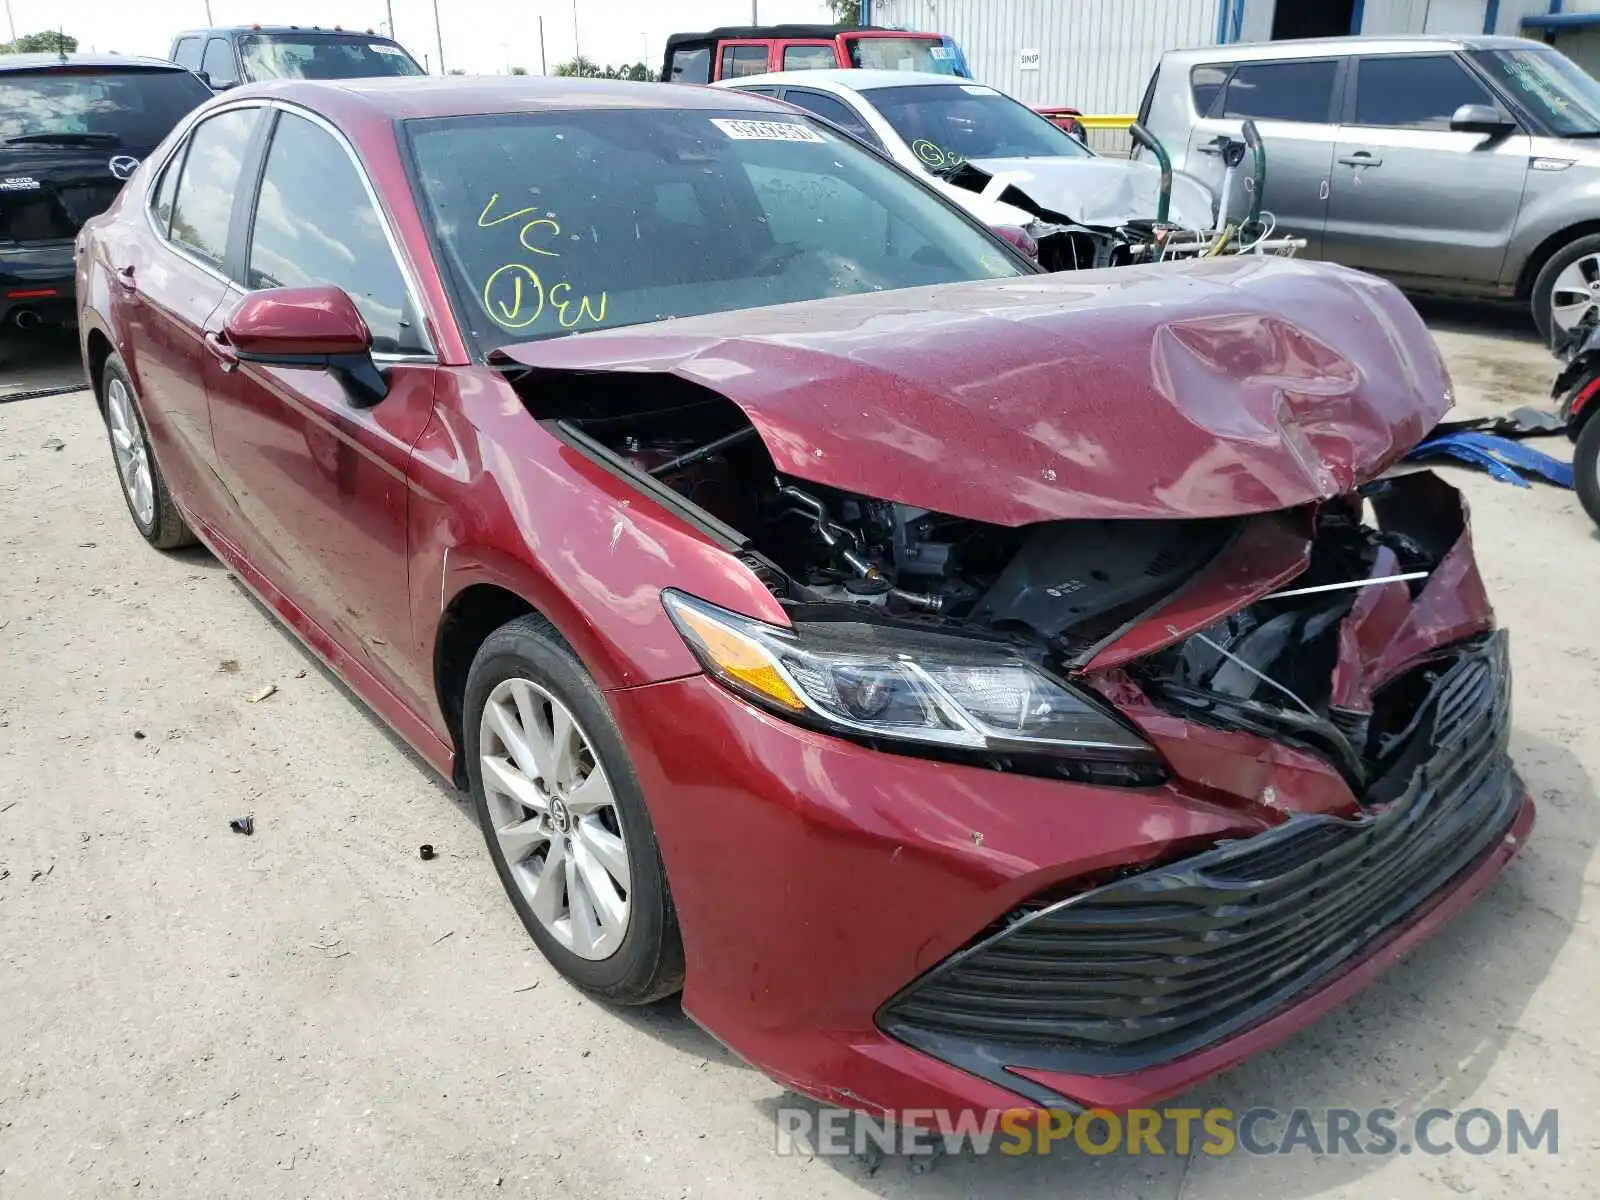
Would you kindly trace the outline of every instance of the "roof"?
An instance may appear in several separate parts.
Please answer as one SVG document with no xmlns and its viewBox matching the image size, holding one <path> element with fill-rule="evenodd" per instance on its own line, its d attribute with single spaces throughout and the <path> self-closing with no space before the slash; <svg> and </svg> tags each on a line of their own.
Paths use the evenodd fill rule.
<svg viewBox="0 0 1600 1200">
<path fill-rule="evenodd" d="M 668 47 L 685 43 L 731 39 L 774 39 L 797 38 L 832 39 L 841 34 L 863 32 L 899 32 L 875 26 L 813 24 L 780 24 L 761 26 L 733 26 L 719 27 L 703 32 L 681 32 L 670 35 L 667 40 Z M 939 36 L 924 34 L 920 36 Z"/>
<path fill-rule="evenodd" d="M 167 60 L 140 56 L 84 54 L 70 52 L 64 56 L 53 53 L 0 54 L 0 71 L 34 71 L 65 68 L 71 70 L 97 69 L 112 70 L 121 69 L 183 71 L 185 69 Z"/>
<path fill-rule="evenodd" d="M 279 80 L 246 85 L 226 92 L 230 100 L 269 96 L 292 101 L 313 109 L 330 100 L 391 120 L 589 108 L 740 110 L 792 112 L 789 108 L 761 97 L 694 86 L 552 76 L 429 76 L 425 75 L 328 80 Z"/>
<path fill-rule="evenodd" d="M 785 84 L 796 86 L 813 86 L 819 83 L 833 85 L 840 90 L 861 92 L 889 87 L 940 85 L 955 85 L 975 86 L 970 79 L 941 73 L 877 69 L 830 68 L 773 72 L 719 81 L 712 86 L 721 87 Z"/>
<path fill-rule="evenodd" d="M 1346 36 L 1259 43 L 1238 43 L 1169 51 L 1163 61 L 1194 64 L 1217 62 L 1289 60 L 1332 56 L 1401 54 L 1431 51 L 1448 52 L 1465 49 L 1522 49 L 1540 45 L 1521 38 L 1494 36 L 1450 36 L 1431 34 L 1373 37 Z"/>
<path fill-rule="evenodd" d="M 289 33 L 335 36 L 352 36 L 390 42 L 394 40 L 390 36 L 375 33 L 371 29 L 323 27 L 307 25 L 290 25 L 249 24 L 239 25 L 203 27 L 181 30 L 174 38 L 215 34 L 250 33 L 282 34 Z"/>
</svg>

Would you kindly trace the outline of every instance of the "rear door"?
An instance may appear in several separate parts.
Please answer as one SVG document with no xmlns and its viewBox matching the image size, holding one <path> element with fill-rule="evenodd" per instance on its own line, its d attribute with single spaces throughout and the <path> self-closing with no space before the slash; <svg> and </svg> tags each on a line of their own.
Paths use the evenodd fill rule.
<svg viewBox="0 0 1600 1200">
<path fill-rule="evenodd" d="M 1224 189 L 1226 169 L 1216 143 L 1220 137 L 1239 139 L 1244 118 L 1253 118 L 1266 146 L 1267 172 L 1264 206 L 1277 221 L 1277 231 L 1307 239 L 1306 257 L 1321 258 L 1330 186 L 1329 177 L 1337 134 L 1336 111 L 1345 61 L 1334 57 L 1239 63 L 1220 81 L 1216 66 L 1194 73 L 1190 83 L 1201 118 L 1194 126 L 1187 149 L 1185 168 L 1211 187 L 1220 200 Z M 1247 212 L 1250 200 L 1246 187 L 1248 163 L 1237 171 L 1228 213 L 1218 219 L 1238 219 Z"/>
<path fill-rule="evenodd" d="M 1494 283 L 1498 279 L 1520 208 L 1530 162 L 1531 138 L 1523 131 L 1497 139 L 1449 130 L 1451 115 L 1464 103 L 1500 107 L 1493 95 L 1454 54 L 1436 53 L 1365 57 L 1355 60 L 1333 167 L 1324 256 L 1341 263 L 1391 275 Z"/>
<path fill-rule="evenodd" d="M 425 707 L 422 681 L 407 667 L 410 636 L 407 559 L 408 459 L 431 414 L 436 367 L 406 270 L 361 167 L 341 137 L 309 115 L 278 112 L 248 233 L 238 245 L 244 291 L 331 283 L 346 290 L 365 319 L 390 391 L 374 408 L 354 408 L 343 385 L 328 371 L 313 367 L 243 363 L 210 371 L 208 385 L 219 468 L 242 514 L 247 551 L 273 582 L 342 647 L 415 707 Z M 220 343 L 225 309 L 212 320 L 211 339 Z"/>
<path fill-rule="evenodd" d="M 182 498 L 192 515 L 231 534 L 232 504 L 217 478 L 205 378 L 210 359 L 202 337 L 207 323 L 230 290 L 224 266 L 245 164 L 254 156 L 263 109 L 249 106 L 226 109 L 199 122 L 163 167 L 148 209 L 151 235 L 109 248 L 116 279 L 117 328 L 123 333 L 122 354 L 134 376 L 156 456 L 174 494 Z"/>
</svg>

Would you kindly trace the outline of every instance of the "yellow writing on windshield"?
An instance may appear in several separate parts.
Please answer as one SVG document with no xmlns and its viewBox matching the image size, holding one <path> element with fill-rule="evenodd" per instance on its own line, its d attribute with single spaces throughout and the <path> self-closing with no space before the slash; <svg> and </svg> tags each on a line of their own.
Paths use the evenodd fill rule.
<svg viewBox="0 0 1600 1200">
<path fill-rule="evenodd" d="M 503 327 L 509 329 L 526 328 L 536 322 L 544 311 L 546 300 L 545 288 L 536 271 L 525 264 L 508 263 L 495 270 L 485 282 L 482 295 L 484 308 L 490 317 Z"/>
<path fill-rule="evenodd" d="M 530 240 L 531 232 L 546 227 L 552 235 L 559 235 L 560 227 L 553 212 L 527 221 L 519 230 L 519 241 L 524 248 L 533 253 L 554 257 L 559 257 L 559 252 L 534 245 Z M 538 211 L 537 206 L 530 206 L 493 218 L 489 215 L 500 199 L 499 193 L 493 193 L 481 212 L 478 221 L 479 228 L 488 228 L 521 218 Z"/>
<path fill-rule="evenodd" d="M 480 294 L 484 310 L 500 327 L 510 330 L 528 329 L 537 323 L 549 308 L 561 329 L 573 330 L 584 324 L 601 325 L 606 317 L 608 293 L 601 291 L 595 296 L 578 293 L 568 277 L 547 284 L 538 271 L 527 263 L 513 261 L 499 266 L 486 277 Z M 534 244 L 539 237 L 560 235 L 561 227 L 558 214 L 532 206 L 494 215 L 501 194 L 495 192 L 481 210 L 477 224 L 485 230 L 520 220 L 518 242 L 525 251 L 551 257 L 561 257 L 557 251 Z"/>
</svg>

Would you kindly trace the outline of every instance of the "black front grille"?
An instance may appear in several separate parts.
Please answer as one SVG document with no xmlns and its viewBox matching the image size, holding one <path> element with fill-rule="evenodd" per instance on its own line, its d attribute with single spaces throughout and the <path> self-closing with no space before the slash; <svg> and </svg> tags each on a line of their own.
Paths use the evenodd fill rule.
<svg viewBox="0 0 1600 1200">
<path fill-rule="evenodd" d="M 1312 987 L 1416 909 L 1496 846 L 1516 815 L 1522 792 L 1507 754 L 1510 674 L 1505 635 L 1497 633 L 1463 648 L 1432 689 L 1419 719 L 1391 772 L 1372 789 L 1380 804 L 1358 820 L 1300 815 L 1262 834 L 1102 887 L 1031 913 L 945 961 L 884 1007 L 879 1021 L 889 1034 L 957 1065 L 1016 1086 L 1003 1064 L 1092 1075 L 1124 1073 L 1168 1061 L 1241 1031 Z"/>
</svg>

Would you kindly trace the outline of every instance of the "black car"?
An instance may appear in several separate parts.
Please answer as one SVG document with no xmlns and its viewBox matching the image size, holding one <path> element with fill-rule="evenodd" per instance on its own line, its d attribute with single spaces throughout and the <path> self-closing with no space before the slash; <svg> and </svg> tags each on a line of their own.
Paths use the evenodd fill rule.
<svg viewBox="0 0 1600 1200">
<path fill-rule="evenodd" d="M 74 318 L 74 241 L 83 222 L 108 208 L 124 182 L 188 112 L 212 95 L 195 75 L 168 62 L 116 56 L 30 54 L 0 56 L 0 337 L 12 336 L 43 324 L 70 324 Z"/>
<path fill-rule="evenodd" d="M 245 83 L 282 78 L 325 79 L 423 75 L 424 70 L 403 47 L 389 38 L 361 32 L 314 27 L 254 25 L 187 30 L 174 37 L 170 54 L 172 61 L 195 72 L 217 92 Z"/>
</svg>

